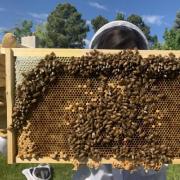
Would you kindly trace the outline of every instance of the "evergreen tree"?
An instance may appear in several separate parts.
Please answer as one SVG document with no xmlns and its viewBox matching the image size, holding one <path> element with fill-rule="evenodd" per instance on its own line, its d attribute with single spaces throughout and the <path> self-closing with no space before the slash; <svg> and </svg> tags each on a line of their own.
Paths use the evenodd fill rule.
<svg viewBox="0 0 180 180">
<path fill-rule="evenodd" d="M 109 21 L 104 17 L 100 15 L 95 18 L 91 20 L 91 22 L 94 32 L 95 32 L 99 29 L 104 25 L 108 23 Z"/>
<path fill-rule="evenodd" d="M 84 40 L 86 37 L 86 35 L 89 30 L 88 26 L 86 25 L 86 21 L 82 19 L 81 15 L 77 10 L 75 7 L 68 3 L 64 4 L 59 4 L 52 13 L 48 16 L 47 23 L 47 46 L 49 47 L 64 48 L 83 48 L 85 44 Z"/>
</svg>

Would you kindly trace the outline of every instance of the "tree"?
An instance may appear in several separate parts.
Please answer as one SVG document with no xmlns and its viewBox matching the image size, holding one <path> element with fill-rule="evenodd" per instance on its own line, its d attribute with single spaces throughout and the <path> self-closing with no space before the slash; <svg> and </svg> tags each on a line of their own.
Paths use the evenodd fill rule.
<svg viewBox="0 0 180 180">
<path fill-rule="evenodd" d="M 150 37 L 150 27 L 147 25 L 145 23 L 142 18 L 143 17 L 141 17 L 138 15 L 133 14 L 131 15 L 128 17 L 127 16 L 127 21 L 128 21 L 134 24 L 141 29 L 149 41 Z"/>
<path fill-rule="evenodd" d="M 176 29 L 180 29 L 180 11 L 178 12 L 177 12 L 175 21 L 174 28 L 174 29 L 178 30 Z"/>
<path fill-rule="evenodd" d="M 123 13 L 119 12 L 118 12 L 116 16 L 115 20 L 125 20 L 125 15 Z"/>
<path fill-rule="evenodd" d="M 158 39 L 157 35 L 155 35 L 151 37 L 153 42 L 153 43 L 150 48 L 151 49 L 160 49 L 158 50 L 162 49 L 162 45 L 161 44 L 158 40 Z"/>
<path fill-rule="evenodd" d="M 104 17 L 100 15 L 95 18 L 91 20 L 91 22 L 94 32 L 95 32 L 99 29 L 104 25 L 108 23 L 109 21 Z"/>
<path fill-rule="evenodd" d="M 164 34 L 163 39 L 164 37 L 164 42 L 162 48 L 166 50 L 180 50 L 180 11 L 178 12 L 177 12 L 175 21 L 174 25 L 171 29 L 167 29 L 166 27 Z"/>
<path fill-rule="evenodd" d="M 150 49 L 151 48 L 152 48 L 155 42 L 156 44 L 157 42 L 157 37 L 155 36 L 151 36 L 150 31 L 150 27 L 146 24 L 145 23 L 142 18 L 142 17 L 138 15 L 133 14 L 131 15 L 128 17 L 127 16 L 127 21 L 128 21 L 134 24 L 141 29 L 143 33 L 144 33 L 146 37 L 149 42 Z"/>
<path fill-rule="evenodd" d="M 64 48 L 83 48 L 85 44 L 83 40 L 86 38 L 86 34 L 89 30 L 89 28 L 86 24 L 86 21 L 81 18 L 81 14 L 79 13 L 75 7 L 68 3 L 64 4 L 59 4 L 55 9 L 48 17 L 47 22 L 47 46 L 49 47 Z"/>
<path fill-rule="evenodd" d="M 7 30 L 3 33 L 7 33 L 9 32 L 13 33 L 16 37 L 18 42 L 20 43 L 21 41 L 21 37 L 25 36 L 32 35 L 32 29 L 33 25 L 32 21 L 24 20 L 21 24 L 17 25 L 13 28 L 9 30 Z"/>
<path fill-rule="evenodd" d="M 35 36 L 37 37 L 38 43 L 37 42 L 38 46 L 38 47 L 42 48 L 47 47 L 48 42 L 46 41 L 48 41 L 47 34 L 47 23 L 42 23 L 44 24 L 37 25 L 35 29 Z"/>
<path fill-rule="evenodd" d="M 164 40 L 163 49 L 170 50 L 180 50 L 180 29 L 177 29 L 177 30 L 173 28 L 169 30 L 167 28 L 164 33 L 164 34 L 163 38 L 164 36 Z"/>
</svg>

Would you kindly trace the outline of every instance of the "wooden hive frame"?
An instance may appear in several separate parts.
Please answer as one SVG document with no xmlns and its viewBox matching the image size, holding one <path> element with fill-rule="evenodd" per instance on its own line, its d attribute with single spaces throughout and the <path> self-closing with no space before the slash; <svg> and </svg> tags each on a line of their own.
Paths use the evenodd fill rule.
<svg viewBox="0 0 180 180">
<path fill-rule="evenodd" d="M 70 56 L 79 57 L 83 55 L 92 50 L 84 49 L 37 49 L 15 48 L 11 48 L 13 49 L 7 48 L 1 48 L 0 50 L 1 54 L 5 54 L 6 70 L 6 89 L 7 111 L 7 126 L 11 125 L 12 123 L 12 108 L 14 104 L 15 94 L 14 95 L 15 83 L 15 57 L 17 56 L 21 56 L 25 57 L 30 56 L 44 56 L 53 52 L 58 56 L 65 57 L 72 57 Z M 8 131 L 8 164 L 17 163 L 64 163 L 68 164 L 73 162 L 71 161 L 67 161 L 61 160 L 57 161 L 52 159 L 48 157 L 41 158 L 37 160 L 35 159 L 27 160 L 20 160 L 22 159 L 16 157 L 16 141 L 15 136 L 12 131 Z M 145 50 L 141 50 L 140 53 L 144 58 L 151 54 L 157 55 L 161 54 L 163 56 L 168 55 L 170 52 L 175 54 L 178 57 L 180 57 L 180 51 L 173 51 Z M 100 50 L 101 52 L 108 53 L 116 53 L 120 51 L 121 50 Z M 102 159 L 101 163 L 112 163 L 112 162 L 111 158 L 110 160 Z M 174 159 L 172 164 L 180 164 L 180 159 Z"/>
<path fill-rule="evenodd" d="M 3 99 L 4 100 L 0 99 L 0 101 L 1 101 L 5 104 L 1 106 L 0 109 L 0 132 L 4 130 L 5 127 L 6 129 L 6 116 L 5 118 L 6 112 L 6 103 L 4 97 L 5 99 L 4 95 L 5 97 L 5 55 L 0 53 L 0 95 Z"/>
</svg>

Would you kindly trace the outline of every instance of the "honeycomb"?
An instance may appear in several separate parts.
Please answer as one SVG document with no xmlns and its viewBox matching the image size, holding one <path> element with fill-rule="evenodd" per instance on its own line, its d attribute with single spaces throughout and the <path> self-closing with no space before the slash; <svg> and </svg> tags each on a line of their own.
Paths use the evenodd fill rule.
<svg viewBox="0 0 180 180">
<path fill-rule="evenodd" d="M 98 82 L 95 78 L 90 80 L 92 80 L 92 87 L 83 88 L 84 85 L 87 85 L 87 79 L 78 77 L 73 77 L 69 75 L 61 77 L 60 75 L 55 82 L 48 84 L 48 91 L 41 95 L 44 97 L 42 99 L 33 110 L 28 119 L 31 123 L 29 130 L 31 132 L 29 136 L 31 141 L 36 144 L 36 151 L 43 156 L 48 156 L 53 153 L 61 151 L 65 152 L 69 157 L 73 157 L 73 153 L 70 148 L 68 144 L 68 134 L 71 133 L 71 128 L 68 121 L 75 121 L 76 117 L 74 113 L 67 114 L 66 108 L 77 103 L 86 103 L 90 101 L 92 97 L 96 96 L 96 93 L 99 86 Z M 157 127 L 158 132 L 161 138 L 158 139 L 159 144 L 165 144 L 173 148 L 177 152 L 175 156 L 180 159 L 180 152 L 179 154 L 180 144 L 180 115 L 179 111 L 180 103 L 180 95 L 179 91 L 180 87 L 180 83 L 179 80 L 162 80 L 164 81 L 159 81 L 156 85 L 161 92 L 166 95 L 166 100 L 159 100 L 156 108 L 162 112 L 163 116 L 161 120 L 162 124 L 161 126 Z M 17 81 L 16 84 L 19 84 L 21 79 L 20 74 L 27 71 L 30 65 L 31 59 L 26 65 L 26 60 L 19 60 L 23 57 L 19 57 L 16 61 L 16 77 Z M 141 148 L 145 143 L 142 139 L 134 138 L 128 146 L 137 150 Z M 95 148 L 99 149 L 103 153 L 112 157 L 113 153 L 112 147 L 116 145 L 123 146 L 117 142 L 108 147 L 104 147 L 100 146 Z M 108 81 L 110 83 L 116 83 L 117 81 L 116 77 L 110 77 Z M 41 58 L 36 57 L 31 61 L 36 62 L 33 66 L 38 63 Z M 70 59 L 68 57 L 59 59 L 68 63 Z M 149 91 L 149 95 L 157 96 L 157 94 Z M 152 132 L 148 128 L 145 132 Z M 91 94 L 88 92 L 92 92 Z"/>
</svg>

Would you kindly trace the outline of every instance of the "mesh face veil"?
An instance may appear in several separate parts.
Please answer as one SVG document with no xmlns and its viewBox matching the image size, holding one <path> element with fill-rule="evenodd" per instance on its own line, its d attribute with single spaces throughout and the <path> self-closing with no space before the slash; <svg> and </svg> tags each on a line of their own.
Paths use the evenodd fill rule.
<svg viewBox="0 0 180 180">
<path fill-rule="evenodd" d="M 126 21 L 114 21 L 105 25 L 98 30 L 93 37 L 90 43 L 89 48 L 92 49 L 135 49 L 133 48 L 142 49 L 148 49 L 148 42 L 145 36 L 141 30 L 136 26 L 133 24 Z"/>
</svg>

